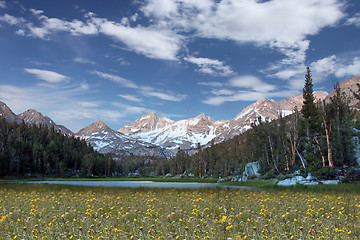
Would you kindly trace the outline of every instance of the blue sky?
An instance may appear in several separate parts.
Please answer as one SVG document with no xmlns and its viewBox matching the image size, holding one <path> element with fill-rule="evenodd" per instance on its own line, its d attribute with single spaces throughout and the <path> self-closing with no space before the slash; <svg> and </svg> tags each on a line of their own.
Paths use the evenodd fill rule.
<svg viewBox="0 0 360 240">
<path fill-rule="evenodd" d="M 185 119 L 204 113 L 218 120 L 234 118 L 242 109 L 262 97 L 279 100 L 301 94 L 307 65 L 311 67 L 315 90 L 331 91 L 335 83 L 360 73 L 360 0 L 223 0 L 148 0 L 144 1 L 108 0 L 66 0 L 58 1 L 28 0 L 18 1 L 0 0 L 0 98 L 17 114 L 31 108 L 51 117 L 56 123 L 65 125 L 75 132 L 99 119 L 115 130 L 133 121 L 141 115 L 153 111 L 160 116 L 166 116 L 174 120 Z"/>
</svg>

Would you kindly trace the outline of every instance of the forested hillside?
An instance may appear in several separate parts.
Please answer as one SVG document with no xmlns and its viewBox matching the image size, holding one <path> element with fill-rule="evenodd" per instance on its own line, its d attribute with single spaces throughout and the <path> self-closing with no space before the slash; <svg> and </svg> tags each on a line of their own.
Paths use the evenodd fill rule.
<svg viewBox="0 0 360 240">
<path fill-rule="evenodd" d="M 313 93 L 312 81 L 310 69 L 308 67 L 303 91 L 304 103 L 302 109 L 294 109 L 293 115 L 270 122 L 266 119 L 259 118 L 252 125 L 252 129 L 228 141 L 201 150 L 191 157 L 181 152 L 170 163 L 175 174 L 183 172 L 184 170 L 193 172 L 196 176 L 222 176 L 235 175 L 242 171 L 246 163 L 258 161 L 263 178 L 269 178 L 281 175 L 285 175 L 300 170 L 305 173 L 310 172 L 317 177 L 330 179 L 340 176 L 346 176 L 356 171 L 355 149 L 353 138 L 358 134 L 354 127 L 358 124 L 358 112 L 356 106 L 349 107 L 349 96 L 344 93 L 338 84 L 335 88 L 335 94 L 327 101 L 316 102 Z M 360 100 L 359 95 L 355 91 L 353 95 Z"/>
<path fill-rule="evenodd" d="M 114 166 L 114 162 L 111 158 L 98 153 L 83 140 L 65 135 L 51 128 L 42 125 L 38 126 L 34 124 L 30 125 L 24 123 L 8 122 L 2 116 L 0 119 L 0 176 L 32 177 L 49 176 L 63 177 L 78 176 L 109 175 L 113 172 Z"/>
</svg>

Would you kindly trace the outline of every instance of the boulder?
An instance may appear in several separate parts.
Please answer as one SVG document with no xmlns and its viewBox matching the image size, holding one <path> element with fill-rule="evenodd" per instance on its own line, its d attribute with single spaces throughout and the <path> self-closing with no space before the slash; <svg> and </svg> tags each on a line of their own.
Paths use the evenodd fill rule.
<svg viewBox="0 0 360 240">
<path fill-rule="evenodd" d="M 246 163 L 245 170 L 245 176 L 250 177 L 250 176 L 254 176 L 258 177 L 260 176 L 259 172 L 259 168 L 260 168 L 259 162 L 252 162 L 247 164 Z"/>
<path fill-rule="evenodd" d="M 311 186 L 312 185 L 317 185 L 320 183 L 316 181 L 311 181 L 313 182 L 304 182 L 303 185 Z"/>
<path fill-rule="evenodd" d="M 323 184 L 330 185 L 331 184 L 335 185 L 339 183 L 339 181 L 337 180 L 322 180 L 324 181 L 319 181 Z"/>
<path fill-rule="evenodd" d="M 277 185 L 282 186 L 293 186 L 297 184 L 297 183 L 293 178 L 291 179 L 286 179 L 277 183 Z"/>
<path fill-rule="evenodd" d="M 356 135 L 356 137 L 354 137 L 353 136 L 352 141 L 355 146 L 355 150 L 354 148 L 356 162 L 357 162 L 359 166 L 360 164 L 360 148 L 359 139 Z"/>
<path fill-rule="evenodd" d="M 308 176 L 306 177 L 306 181 L 313 181 L 317 179 L 315 178 L 310 174 L 312 173 L 308 173 Z"/>
</svg>

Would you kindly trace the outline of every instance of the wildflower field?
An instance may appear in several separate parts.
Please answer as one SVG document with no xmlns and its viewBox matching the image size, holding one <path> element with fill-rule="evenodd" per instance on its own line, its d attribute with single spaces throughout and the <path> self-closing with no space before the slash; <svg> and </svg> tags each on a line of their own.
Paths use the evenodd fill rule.
<svg viewBox="0 0 360 240">
<path fill-rule="evenodd" d="M 323 191 L 267 190 L 248 191 L 228 189 L 179 190 L 173 189 L 133 189 L 67 186 L 36 184 L 0 184 L 0 239 L 154 239 L 360 239 L 360 193 L 343 192 L 343 193 Z"/>
</svg>

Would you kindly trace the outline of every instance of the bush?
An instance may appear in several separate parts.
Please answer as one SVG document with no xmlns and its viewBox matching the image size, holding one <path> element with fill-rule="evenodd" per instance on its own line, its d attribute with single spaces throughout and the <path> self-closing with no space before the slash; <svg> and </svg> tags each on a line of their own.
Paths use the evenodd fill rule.
<svg viewBox="0 0 360 240">
<path fill-rule="evenodd" d="M 342 182 L 347 183 L 360 183 L 360 169 L 356 168 L 353 168 L 348 171 L 347 172 L 342 180 Z"/>
<path fill-rule="evenodd" d="M 328 166 L 324 166 L 326 167 L 316 168 L 314 168 L 311 172 L 313 176 L 319 179 L 325 179 L 329 180 L 330 179 L 335 179 L 336 177 L 336 175 L 335 170 Z"/>
<path fill-rule="evenodd" d="M 275 174 L 274 169 L 272 169 L 270 170 L 264 174 L 264 175 L 260 177 L 260 179 L 267 180 L 275 178 Z"/>
</svg>

